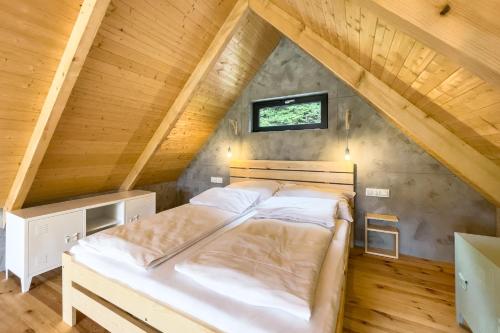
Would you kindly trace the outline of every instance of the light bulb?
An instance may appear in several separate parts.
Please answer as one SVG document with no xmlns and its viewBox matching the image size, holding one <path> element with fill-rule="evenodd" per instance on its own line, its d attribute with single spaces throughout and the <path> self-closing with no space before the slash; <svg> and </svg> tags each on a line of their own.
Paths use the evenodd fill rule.
<svg viewBox="0 0 500 333">
<path fill-rule="evenodd" d="M 228 146 L 227 153 L 227 157 L 230 158 L 232 157 L 232 153 L 231 148 L 232 147 Z"/>
<path fill-rule="evenodd" d="M 351 159 L 349 148 L 346 148 L 345 151 L 344 158 L 346 161 L 350 161 Z"/>
</svg>

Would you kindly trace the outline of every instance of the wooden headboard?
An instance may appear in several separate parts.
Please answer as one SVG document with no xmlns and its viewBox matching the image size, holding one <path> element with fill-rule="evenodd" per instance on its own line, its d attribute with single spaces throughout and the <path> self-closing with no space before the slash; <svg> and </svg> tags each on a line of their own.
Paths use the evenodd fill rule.
<svg viewBox="0 0 500 333">
<path fill-rule="evenodd" d="M 289 182 L 319 186 L 324 187 L 354 191 L 354 167 L 353 163 L 345 161 L 336 162 L 334 161 L 293 161 L 271 160 L 235 160 L 230 163 L 230 183 L 252 179 L 259 179 L 278 180 L 284 182 Z"/>
</svg>

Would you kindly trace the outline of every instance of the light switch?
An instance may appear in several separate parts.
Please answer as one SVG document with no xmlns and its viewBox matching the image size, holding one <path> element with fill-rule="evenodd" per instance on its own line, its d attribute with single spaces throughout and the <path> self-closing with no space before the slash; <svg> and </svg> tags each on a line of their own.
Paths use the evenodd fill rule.
<svg viewBox="0 0 500 333">
<path fill-rule="evenodd" d="M 366 188 L 366 196 L 377 197 L 382 197 L 386 198 L 390 197 L 390 190 L 388 189 L 370 188 Z"/>
<path fill-rule="evenodd" d="M 212 176 L 211 179 L 211 183 L 215 183 L 219 184 L 223 183 L 223 178 L 221 177 L 216 177 Z"/>
</svg>

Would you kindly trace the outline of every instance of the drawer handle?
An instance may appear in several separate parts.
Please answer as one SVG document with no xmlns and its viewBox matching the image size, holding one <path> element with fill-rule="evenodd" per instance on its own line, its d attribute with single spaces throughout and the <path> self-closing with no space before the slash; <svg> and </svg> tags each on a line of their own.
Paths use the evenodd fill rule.
<svg viewBox="0 0 500 333">
<path fill-rule="evenodd" d="M 468 284 L 468 282 L 464 277 L 460 271 L 458 274 L 459 279 L 459 283 L 461 287 L 463 290 L 467 290 Z"/>
<path fill-rule="evenodd" d="M 78 232 L 77 232 L 72 235 L 66 235 L 65 238 L 65 243 L 67 244 L 71 242 L 72 240 L 77 241 L 79 238 L 80 233 Z"/>
</svg>

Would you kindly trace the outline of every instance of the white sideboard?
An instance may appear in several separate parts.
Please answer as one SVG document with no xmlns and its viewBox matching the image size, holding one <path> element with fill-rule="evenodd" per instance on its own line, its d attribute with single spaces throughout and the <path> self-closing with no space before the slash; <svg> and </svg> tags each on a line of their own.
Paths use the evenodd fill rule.
<svg viewBox="0 0 500 333">
<path fill-rule="evenodd" d="M 474 333 L 495 333 L 500 332 L 500 238 L 496 237 L 484 236 L 469 234 L 455 233 L 455 273 L 456 307 L 457 321 L 462 324 L 466 323 L 471 328 Z"/>
<path fill-rule="evenodd" d="M 108 194 L 34 207 L 14 211 L 6 213 L 6 278 L 11 271 L 21 279 L 22 292 L 28 291 L 33 277 L 61 266 L 61 256 L 63 252 L 69 250 L 80 238 L 116 225 L 132 222 L 154 215 L 156 208 L 156 196 L 154 192 L 136 190 Z"/>
</svg>

